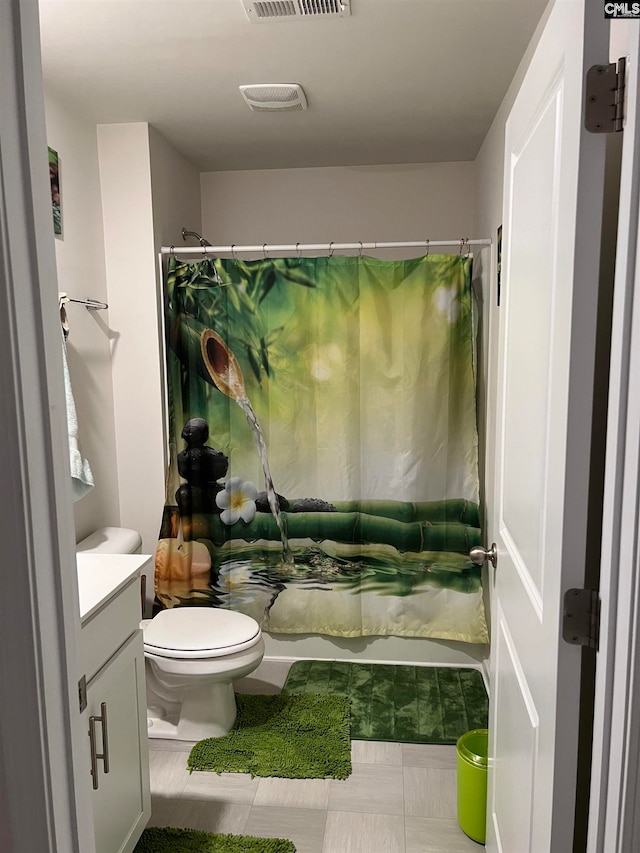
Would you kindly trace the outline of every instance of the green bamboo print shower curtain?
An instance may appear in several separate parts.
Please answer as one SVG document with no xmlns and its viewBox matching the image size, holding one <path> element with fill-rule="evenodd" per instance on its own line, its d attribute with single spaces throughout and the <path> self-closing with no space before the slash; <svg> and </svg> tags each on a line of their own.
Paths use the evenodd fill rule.
<svg viewBox="0 0 640 853">
<path fill-rule="evenodd" d="M 430 255 L 403 262 L 353 257 L 267 259 L 250 262 L 218 259 L 186 264 L 170 259 L 165 291 L 170 458 L 165 509 L 156 558 L 156 595 L 161 606 L 192 605 L 230 607 L 254 616 L 266 630 L 277 633 L 319 633 L 339 636 L 392 635 L 486 642 L 487 634 L 482 602 L 481 570 L 468 560 L 469 548 L 480 543 L 470 258 L 453 255 Z M 244 389 L 265 436 L 271 472 L 295 562 L 283 562 L 280 532 L 266 500 L 263 469 L 245 413 L 235 399 Z M 241 377 L 243 389 L 228 390 L 234 374 Z"/>
</svg>

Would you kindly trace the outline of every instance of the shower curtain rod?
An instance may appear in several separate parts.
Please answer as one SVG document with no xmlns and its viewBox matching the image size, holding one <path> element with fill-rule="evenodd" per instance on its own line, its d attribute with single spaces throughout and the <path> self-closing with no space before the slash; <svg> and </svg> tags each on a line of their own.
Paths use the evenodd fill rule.
<svg viewBox="0 0 640 853">
<path fill-rule="evenodd" d="M 235 255 L 239 253 L 262 253 L 266 256 L 275 253 L 330 252 L 354 250 L 360 253 L 365 250 L 411 248 L 429 250 L 435 247 L 459 247 L 461 251 L 474 246 L 491 246 L 491 238 L 468 239 L 463 238 L 456 240 L 433 240 L 389 242 L 357 242 L 343 243 L 337 242 L 321 243 L 272 244 L 250 245 L 207 246 L 178 248 L 171 246 L 161 248 L 161 255 L 175 255 L 228 254 Z"/>
</svg>

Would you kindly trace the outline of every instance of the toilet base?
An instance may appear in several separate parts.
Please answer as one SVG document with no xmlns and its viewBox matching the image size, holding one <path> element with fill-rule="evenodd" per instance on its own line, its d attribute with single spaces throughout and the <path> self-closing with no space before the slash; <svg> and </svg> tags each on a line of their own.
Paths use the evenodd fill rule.
<svg viewBox="0 0 640 853">
<path fill-rule="evenodd" d="M 235 722 L 237 711 L 232 683 L 217 682 L 204 687 L 187 691 L 183 697 L 178 720 L 174 723 L 162 707 L 150 705 L 147 710 L 148 736 L 152 738 L 159 738 L 189 741 L 197 741 L 208 738 L 224 736 L 229 733 Z"/>
<path fill-rule="evenodd" d="M 261 662 L 264 654 L 264 642 L 262 636 L 250 649 L 212 659 L 182 659 L 158 657 L 145 651 L 148 734 L 149 738 L 161 738 L 188 741 L 194 741 L 227 735 L 234 724 L 237 712 L 233 682 L 253 672 Z"/>
</svg>

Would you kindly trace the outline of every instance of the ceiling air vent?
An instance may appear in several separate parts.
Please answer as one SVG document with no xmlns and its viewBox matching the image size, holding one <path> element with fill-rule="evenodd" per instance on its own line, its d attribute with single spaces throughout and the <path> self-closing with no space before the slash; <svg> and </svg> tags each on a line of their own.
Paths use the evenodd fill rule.
<svg viewBox="0 0 640 853">
<path fill-rule="evenodd" d="M 301 86 L 297 84 L 252 84 L 250 85 L 241 85 L 239 88 L 243 98 L 250 108 L 255 111 L 301 111 L 307 109 L 307 99 Z"/>
<path fill-rule="evenodd" d="M 241 0 L 250 21 L 256 23 L 307 18 L 325 17 L 329 16 L 340 17 L 350 15 L 350 0 Z"/>
</svg>

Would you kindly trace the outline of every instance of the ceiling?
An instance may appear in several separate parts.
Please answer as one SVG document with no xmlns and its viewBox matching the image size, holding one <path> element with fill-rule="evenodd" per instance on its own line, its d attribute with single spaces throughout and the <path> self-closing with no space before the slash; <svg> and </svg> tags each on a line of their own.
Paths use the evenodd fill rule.
<svg viewBox="0 0 640 853">
<path fill-rule="evenodd" d="M 40 0 L 43 65 L 45 86 L 96 123 L 149 121 L 202 171 L 412 163 L 470 160 L 476 155 L 545 6 L 547 0 L 351 0 L 352 16 L 250 24 L 239 0 Z M 276 114 L 249 111 L 238 90 L 240 83 L 292 82 L 302 84 L 309 102 L 308 111 Z"/>
</svg>

